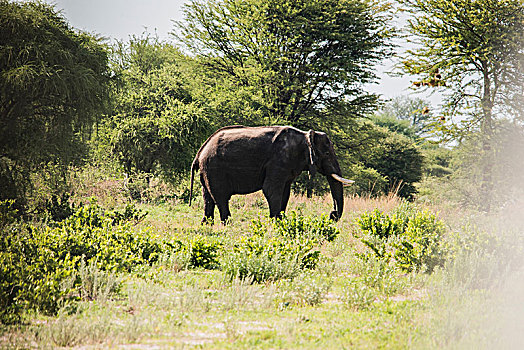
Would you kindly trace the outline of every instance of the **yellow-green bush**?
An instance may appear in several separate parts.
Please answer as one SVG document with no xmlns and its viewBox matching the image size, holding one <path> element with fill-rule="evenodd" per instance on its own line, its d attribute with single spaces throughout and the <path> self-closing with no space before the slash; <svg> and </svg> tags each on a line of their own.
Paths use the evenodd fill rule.
<svg viewBox="0 0 524 350">
<path fill-rule="evenodd" d="M 446 254 L 444 245 L 442 241 L 445 233 L 444 225 L 435 214 L 428 211 L 417 211 L 409 205 L 403 203 L 393 214 L 386 214 L 376 210 L 370 213 L 364 213 L 357 219 L 357 223 L 362 233 L 359 238 L 378 258 L 388 260 L 392 258 L 396 265 L 407 271 L 420 270 L 432 272 L 435 267 L 443 265 Z"/>
<path fill-rule="evenodd" d="M 78 272 L 83 263 L 96 265 L 100 271 L 130 272 L 140 265 L 150 265 L 156 262 L 161 255 L 174 253 L 181 248 L 180 242 L 159 239 L 146 230 L 134 230 L 126 218 L 131 219 L 134 215 L 120 216 L 116 221 L 112 212 L 108 212 L 96 205 L 92 204 L 78 208 L 68 219 L 48 225 L 11 224 L 5 227 L 0 238 L 0 322 L 9 323 L 19 321 L 22 311 L 31 309 L 47 314 L 54 314 L 64 298 L 76 295 L 81 283 Z M 73 278 L 73 283 L 62 283 Z"/>
<path fill-rule="evenodd" d="M 189 257 L 189 267 L 197 268 L 200 267 L 206 269 L 215 269 L 219 267 L 218 253 L 223 244 L 218 239 L 205 236 L 196 236 L 185 244 L 184 248 L 187 252 Z"/>
<path fill-rule="evenodd" d="M 325 215 L 319 218 L 303 216 L 292 211 L 289 215 L 285 215 L 281 218 L 269 221 L 253 220 L 251 227 L 251 235 L 243 237 L 235 243 L 232 251 L 224 255 L 222 259 L 222 268 L 230 279 L 236 278 L 249 280 L 253 282 L 261 282 L 286 278 L 293 278 L 301 269 L 312 269 L 316 267 L 320 256 L 319 248 L 322 243 L 334 240 L 339 231 Z"/>
</svg>

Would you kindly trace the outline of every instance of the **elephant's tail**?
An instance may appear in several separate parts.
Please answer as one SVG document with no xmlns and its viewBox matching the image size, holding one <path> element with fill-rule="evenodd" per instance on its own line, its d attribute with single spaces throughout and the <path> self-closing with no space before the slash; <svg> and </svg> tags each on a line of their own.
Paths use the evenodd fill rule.
<svg viewBox="0 0 524 350">
<path fill-rule="evenodd" d="M 192 164 L 191 169 L 191 173 L 189 201 L 189 206 L 191 206 L 192 200 L 193 185 L 194 179 L 194 174 L 195 170 L 199 167 L 199 161 L 198 161 L 200 154 L 204 148 L 208 143 L 212 137 L 221 131 L 231 129 L 238 128 L 242 128 L 245 126 L 239 125 L 235 125 L 231 126 L 227 126 L 219 129 L 212 134 L 202 145 L 198 151 Z"/>
<path fill-rule="evenodd" d="M 194 179 L 194 175 L 195 171 L 198 166 L 198 158 L 195 158 L 195 159 L 192 164 L 191 169 L 190 189 L 189 198 L 189 206 L 191 206 L 192 200 L 192 196 Z"/>
</svg>

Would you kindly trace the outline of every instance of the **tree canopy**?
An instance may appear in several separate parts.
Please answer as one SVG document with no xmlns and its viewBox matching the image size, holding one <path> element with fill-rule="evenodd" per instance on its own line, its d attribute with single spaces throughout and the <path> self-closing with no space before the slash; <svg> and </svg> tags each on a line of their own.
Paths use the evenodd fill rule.
<svg viewBox="0 0 524 350">
<path fill-rule="evenodd" d="M 388 101 L 379 111 L 378 116 L 384 119 L 387 123 L 387 119 L 391 119 L 406 123 L 412 127 L 411 133 L 412 132 L 419 136 L 426 134 L 430 130 L 434 115 L 431 107 L 431 103 L 423 99 L 404 96 L 397 96 Z M 409 132 L 397 130 L 392 130 L 405 134 L 410 137 Z"/>
<path fill-rule="evenodd" d="M 12 2 L 0 0 L 0 184 L 0 198 L 13 195 L 14 178 L 20 175 L 20 171 L 28 171 L 50 160 L 65 163 L 73 161 L 82 147 L 81 137 L 89 133 L 89 128 L 106 103 L 109 72 L 107 51 L 98 38 L 72 29 L 62 15 L 50 5 L 38 2 Z"/>
<path fill-rule="evenodd" d="M 139 172 L 149 174 L 160 173 L 168 178 L 173 178 L 188 168 L 196 151 L 207 133 L 211 132 L 200 104 L 194 101 L 183 73 L 184 56 L 173 46 L 152 36 L 146 34 L 139 37 L 131 37 L 127 43 L 117 43 L 114 48 L 113 59 L 113 70 L 115 74 L 115 82 L 113 92 L 113 104 L 111 116 L 105 122 L 103 135 L 106 144 L 128 174 Z"/>
<path fill-rule="evenodd" d="M 477 124 L 486 132 L 492 128 L 491 124 L 494 113 L 515 116 L 514 111 L 523 111 L 524 95 L 524 6 L 521 0 L 454 0 L 450 1 L 436 0 L 400 0 L 412 14 L 409 21 L 409 29 L 418 47 L 409 51 L 403 62 L 404 72 L 421 76 L 421 81 L 415 82 L 416 86 L 442 87 L 442 91 L 448 95 L 448 111 L 450 115 L 459 114 L 471 116 L 470 121 Z"/>
<path fill-rule="evenodd" d="M 411 50 L 403 61 L 404 72 L 418 75 L 423 79 L 414 85 L 430 87 L 441 87 L 447 95 L 447 115 L 452 116 L 460 115 L 462 119 L 460 124 L 441 126 L 442 136 L 460 138 L 465 136 L 469 132 L 481 131 L 483 147 L 480 155 L 484 165 L 482 185 L 486 198 L 482 201 L 488 211 L 493 184 L 491 176 L 494 159 L 494 150 L 492 143 L 494 132 L 494 119 L 498 116 L 521 118 L 524 107 L 524 3 L 520 0 L 400 0 L 412 15 L 409 21 L 409 29 L 418 48 Z"/>
<path fill-rule="evenodd" d="M 358 0 L 316 0 L 312 1 L 278 0 L 216 0 L 202 1 L 194 0 L 185 5 L 185 21 L 177 23 L 178 37 L 187 49 L 201 59 L 202 63 L 212 71 L 234 81 L 234 85 L 241 90 L 249 86 L 260 93 L 256 98 L 265 124 L 286 123 L 305 128 L 315 126 L 327 108 L 343 110 L 333 122 L 343 124 L 345 119 L 362 115 L 374 106 L 377 97 L 363 90 L 363 84 L 374 81 L 376 77 L 373 65 L 389 55 L 391 30 L 388 25 L 387 6 L 378 1 Z"/>
</svg>

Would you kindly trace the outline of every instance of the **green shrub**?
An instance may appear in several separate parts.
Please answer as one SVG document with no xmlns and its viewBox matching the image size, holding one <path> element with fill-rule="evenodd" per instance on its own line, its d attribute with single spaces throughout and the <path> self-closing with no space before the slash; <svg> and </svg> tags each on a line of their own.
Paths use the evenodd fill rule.
<svg viewBox="0 0 524 350">
<path fill-rule="evenodd" d="M 332 221 L 325 216 L 319 218 L 313 217 L 305 217 L 294 212 L 279 219 L 264 222 L 259 219 L 253 221 L 251 227 L 252 235 L 243 237 L 233 245 L 232 251 L 224 256 L 222 264 L 223 269 L 229 278 L 247 279 L 253 282 L 260 282 L 294 277 L 301 269 L 315 269 L 320 256 L 319 246 L 327 241 L 332 241 L 338 233 L 338 229 L 334 226 Z"/>
<path fill-rule="evenodd" d="M 436 266 L 442 266 L 445 260 L 446 250 L 442 242 L 445 231 L 444 225 L 434 214 L 427 211 L 416 212 L 411 206 L 403 204 L 393 214 L 386 214 L 376 210 L 370 213 L 364 213 L 356 220 L 362 234 L 359 238 L 378 258 L 387 260 L 392 259 L 400 267 L 406 271 L 423 270 L 431 273 Z"/>
<path fill-rule="evenodd" d="M 320 243 L 327 241 L 331 242 L 335 239 L 339 232 L 327 215 L 323 213 L 320 217 L 312 216 L 304 216 L 299 214 L 295 211 L 291 211 L 288 215 L 284 214 L 281 219 L 276 219 L 273 224 L 277 232 L 281 237 L 289 239 L 294 239 L 298 237 L 305 237 L 319 242 Z"/>
<path fill-rule="evenodd" d="M 109 216 L 112 220 L 112 225 L 116 225 L 127 222 L 132 222 L 136 224 L 143 220 L 147 215 L 149 213 L 141 211 L 133 203 L 126 205 L 125 209 L 122 211 L 115 210 L 109 213 Z"/>
<path fill-rule="evenodd" d="M 348 177 L 355 182 L 346 189 L 351 194 L 356 194 L 363 195 L 367 194 L 374 195 L 387 194 L 388 190 L 390 189 L 388 185 L 388 178 L 384 176 L 374 169 L 366 167 L 360 164 L 351 164 L 348 168 Z"/>
<path fill-rule="evenodd" d="M 188 243 L 185 249 L 187 250 L 189 257 L 189 267 L 197 268 L 200 267 L 206 269 L 215 269 L 219 267 L 218 253 L 222 245 L 218 240 L 209 237 L 203 236 L 196 236 Z"/>
<path fill-rule="evenodd" d="M 237 278 L 241 280 L 246 280 L 252 283 L 257 283 L 282 279 L 290 279 L 296 276 L 301 268 L 301 257 L 295 255 L 293 250 L 285 244 L 275 239 L 264 236 L 253 236 L 241 238 L 233 247 L 232 252 L 228 252 L 222 259 L 222 268 L 230 280 Z"/>
<path fill-rule="evenodd" d="M 54 221 L 61 221 L 71 216 L 74 212 L 74 206 L 69 202 L 70 196 L 68 193 L 64 192 L 60 197 L 54 194 L 50 198 L 45 201 L 45 211 L 44 215 L 48 218 Z"/>
<path fill-rule="evenodd" d="M 155 240 L 149 231 L 144 230 L 136 232 L 132 231 L 128 224 L 113 226 L 107 221 L 99 227 L 86 225 L 82 227 L 80 222 L 86 218 L 65 219 L 64 224 L 57 227 L 33 228 L 38 240 L 57 255 L 57 259 L 64 259 L 66 255 L 85 258 L 87 263 L 96 258 L 99 269 L 131 272 L 135 266 L 145 264 L 150 265 L 156 262 L 164 250 L 163 244 Z"/>
<path fill-rule="evenodd" d="M 47 314 L 56 313 L 59 300 L 70 291 L 62 287 L 61 282 L 73 275 L 77 259 L 67 254 L 59 258 L 57 253 L 42 243 L 32 230 L 25 226 L 12 226 L 5 229 L 0 239 L 0 322 L 8 324 L 20 321 L 23 309 L 34 309 Z"/>
<path fill-rule="evenodd" d="M 16 219 L 18 211 L 14 208 L 15 202 L 15 200 L 1 200 L 0 203 L 0 229 L 1 229 L 13 223 Z"/>
<path fill-rule="evenodd" d="M 110 272 L 130 271 L 142 265 L 150 265 L 156 262 L 161 255 L 172 254 L 180 250 L 181 242 L 161 240 L 145 230 L 132 230 L 129 222 L 124 222 L 114 225 L 114 218 L 94 203 L 79 208 L 68 218 L 60 222 L 53 222 L 51 226 L 34 226 L 15 224 L 6 226 L 0 239 L 0 321 L 5 324 L 19 321 L 24 310 L 32 309 L 47 314 L 55 314 L 62 300 L 71 296 L 81 294 L 89 299 L 94 297 L 100 291 L 118 289 Z"/>
<path fill-rule="evenodd" d="M 362 231 L 380 239 L 388 239 L 393 236 L 399 236 L 405 229 L 406 223 L 403 217 L 395 215 L 390 216 L 390 215 L 380 212 L 377 208 L 372 212 L 361 215 L 357 220 L 357 222 Z"/>
<path fill-rule="evenodd" d="M 165 240 L 156 237 L 148 230 L 139 230 L 133 229 L 132 224 L 143 218 L 144 214 L 137 210 L 128 206 L 123 213 L 116 211 L 105 211 L 96 204 L 91 203 L 76 209 L 75 213 L 68 218 L 51 226 L 33 228 L 35 234 L 39 235 L 41 242 L 57 253 L 60 259 L 66 254 L 76 257 L 83 257 L 87 263 L 96 258 L 98 267 L 103 270 L 125 271 L 130 272 L 134 267 L 145 264 L 150 265 L 158 261 L 160 254 L 172 252 L 180 249 L 180 242 Z"/>
<path fill-rule="evenodd" d="M 405 211 L 401 210 L 397 210 L 392 216 L 381 212 L 377 209 L 372 212 L 363 214 L 357 219 L 357 223 L 364 235 L 359 238 L 365 245 L 371 249 L 376 256 L 382 259 L 389 259 L 391 256 L 391 252 L 388 243 L 391 237 L 396 237 L 401 235 L 405 230 L 409 216 L 407 216 Z"/>
<path fill-rule="evenodd" d="M 394 256 L 399 266 L 408 271 L 424 269 L 431 273 L 436 266 L 442 266 L 444 262 L 445 254 L 444 250 L 441 244 L 444 233 L 444 224 L 437 218 L 435 214 L 424 211 L 418 213 L 411 217 L 403 234 L 398 236 L 393 241 L 393 246 L 396 248 Z"/>
</svg>

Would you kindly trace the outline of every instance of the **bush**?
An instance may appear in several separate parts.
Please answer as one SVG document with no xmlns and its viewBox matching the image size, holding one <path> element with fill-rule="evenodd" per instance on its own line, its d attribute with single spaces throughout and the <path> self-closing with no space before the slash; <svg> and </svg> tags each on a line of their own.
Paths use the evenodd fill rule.
<svg viewBox="0 0 524 350">
<path fill-rule="evenodd" d="M 61 221 L 71 216 L 74 212 L 74 206 L 69 203 L 70 195 L 64 191 L 61 196 L 53 194 L 50 199 L 47 199 L 45 203 L 45 216 L 50 219 L 54 221 Z"/>
<path fill-rule="evenodd" d="M 267 281 L 273 281 L 281 279 L 292 279 L 297 275 L 301 268 L 301 260 L 306 256 L 297 256 L 304 247 L 299 247 L 294 250 L 290 246 L 275 239 L 263 236 L 253 236 L 243 238 L 233 246 L 233 252 L 226 254 L 222 261 L 222 267 L 227 277 L 231 280 L 235 278 L 242 280 L 246 280 L 252 283 L 259 283 Z M 316 260 L 317 256 L 313 256 L 309 260 Z"/>
<path fill-rule="evenodd" d="M 152 265 L 162 255 L 178 251 L 180 247 L 180 242 L 155 239 L 148 231 L 132 231 L 128 220 L 113 224 L 115 220 L 113 213 L 104 211 L 95 204 L 80 207 L 68 218 L 60 222 L 55 222 L 50 226 L 34 226 L 18 224 L 11 224 L 4 228 L 0 241 L 0 322 L 11 323 L 20 321 L 23 310 L 31 309 L 47 314 L 56 314 L 62 300 L 80 294 L 92 299 L 98 291 L 117 290 L 113 276 L 110 272 L 131 271 L 140 265 Z M 135 215 L 122 215 L 118 221 L 125 217 L 132 219 Z"/>
<path fill-rule="evenodd" d="M 278 234 L 284 238 L 291 239 L 295 239 L 299 237 L 304 237 L 323 243 L 325 240 L 330 242 L 335 239 L 339 232 L 327 215 L 325 213 L 319 217 L 313 216 L 303 216 L 292 210 L 289 214 L 283 214 L 282 219 L 277 219 L 273 222 L 273 226 L 276 230 Z"/>
<path fill-rule="evenodd" d="M 416 146 L 414 146 L 413 141 L 401 135 L 393 133 L 390 133 L 381 140 L 377 146 L 370 150 L 366 158 L 363 162 L 366 167 L 373 168 L 388 179 L 388 184 L 389 190 L 395 190 L 398 186 L 398 196 L 412 200 L 417 191 L 414 185 L 422 179 L 423 155 Z"/>
<path fill-rule="evenodd" d="M 133 204 L 127 204 L 123 212 L 115 210 L 107 214 L 112 220 L 112 225 L 116 225 L 127 222 L 132 222 L 137 225 L 141 221 L 147 216 L 147 212 L 143 212 L 139 209 Z"/>
<path fill-rule="evenodd" d="M 113 225 L 121 219 L 115 219 L 111 212 L 104 212 L 99 206 L 92 204 L 79 208 L 72 216 L 53 227 L 33 228 L 35 236 L 45 245 L 56 253 L 59 260 L 69 254 L 74 257 L 84 257 L 87 264 L 93 259 L 97 260 L 99 268 L 103 270 L 130 271 L 136 266 L 144 264 L 150 265 L 158 260 L 159 255 L 163 253 L 164 249 L 175 248 L 172 243 L 166 242 L 161 243 L 154 239 L 150 232 L 146 230 L 135 232 L 131 227 L 130 222 L 123 222 Z"/>
<path fill-rule="evenodd" d="M 15 221 L 17 216 L 18 210 L 14 208 L 15 201 L 13 200 L 0 200 L 0 229 L 1 229 L 11 224 Z"/>
<path fill-rule="evenodd" d="M 360 239 L 378 258 L 387 260 L 392 259 L 400 267 L 406 271 L 421 270 L 432 272 L 435 267 L 443 265 L 445 258 L 445 248 L 441 241 L 445 232 L 443 223 L 434 214 L 427 211 L 416 212 L 409 205 L 402 205 L 392 215 L 385 214 L 377 210 L 361 215 L 357 222 L 363 234 Z"/>
<path fill-rule="evenodd" d="M 423 269 L 431 273 L 435 267 L 443 265 L 445 257 L 444 250 L 441 244 L 444 232 L 444 226 L 442 222 L 436 218 L 435 214 L 425 211 L 418 213 L 411 217 L 403 234 L 399 236 L 393 241 L 393 245 L 396 249 L 394 256 L 399 266 L 408 271 Z"/>
<path fill-rule="evenodd" d="M 379 190 L 390 191 L 397 190 L 399 196 L 408 199 L 412 199 L 416 193 L 415 183 L 419 182 L 422 178 L 423 156 L 413 140 L 405 136 L 376 125 L 369 121 L 359 121 L 354 127 L 351 139 L 345 138 L 339 141 L 345 146 L 340 155 L 343 168 L 351 169 L 348 173 L 349 179 L 355 177 L 357 187 L 361 188 L 366 193 L 370 192 L 370 185 L 376 184 L 371 193 L 380 193 Z"/>
<path fill-rule="evenodd" d="M 351 164 L 348 170 L 348 177 L 355 182 L 350 186 L 348 188 L 349 193 L 362 195 L 366 194 L 375 195 L 387 194 L 388 190 L 390 189 L 388 185 L 388 178 L 382 175 L 376 170 L 372 168 L 368 168 L 359 164 Z"/>
<path fill-rule="evenodd" d="M 326 241 L 332 241 L 338 233 L 338 229 L 334 226 L 332 221 L 325 216 L 319 218 L 313 217 L 305 217 L 294 212 L 280 219 L 263 222 L 259 219 L 253 221 L 251 227 L 252 235 L 241 238 L 239 242 L 235 243 L 231 253 L 225 256 L 222 263 L 223 269 L 229 278 L 247 279 L 253 282 L 261 282 L 288 278 L 292 280 L 301 269 L 315 269 L 320 256 L 319 246 Z"/>
<path fill-rule="evenodd" d="M 205 236 L 196 236 L 188 243 L 186 249 L 188 253 L 189 257 L 189 267 L 197 268 L 200 267 L 206 269 L 214 269 L 219 268 L 218 253 L 222 245 L 217 239 L 212 239 Z"/>
<path fill-rule="evenodd" d="M 391 216 L 381 212 L 377 208 L 373 212 L 364 214 L 359 219 L 358 217 L 357 222 L 362 231 L 369 233 L 371 236 L 386 240 L 393 236 L 399 236 L 405 229 L 406 225 L 406 221 L 403 217 L 396 215 Z"/>
<path fill-rule="evenodd" d="M 382 259 L 389 259 L 391 256 L 390 246 L 388 244 L 390 238 L 400 236 L 404 231 L 407 224 L 408 218 L 403 211 L 399 210 L 394 215 L 390 215 L 380 212 L 377 208 L 373 212 L 363 214 L 357 219 L 357 223 L 364 234 L 360 239 L 365 245 L 371 249 L 376 256 Z"/>
<path fill-rule="evenodd" d="M 56 313 L 59 300 L 70 291 L 62 289 L 61 282 L 73 274 L 77 259 L 72 258 L 68 253 L 59 258 L 57 253 L 40 241 L 40 237 L 34 234 L 33 230 L 25 226 L 11 226 L 6 229 L 0 239 L 0 323 L 14 323 L 20 321 L 23 309 L 34 309 L 47 314 Z"/>
</svg>

